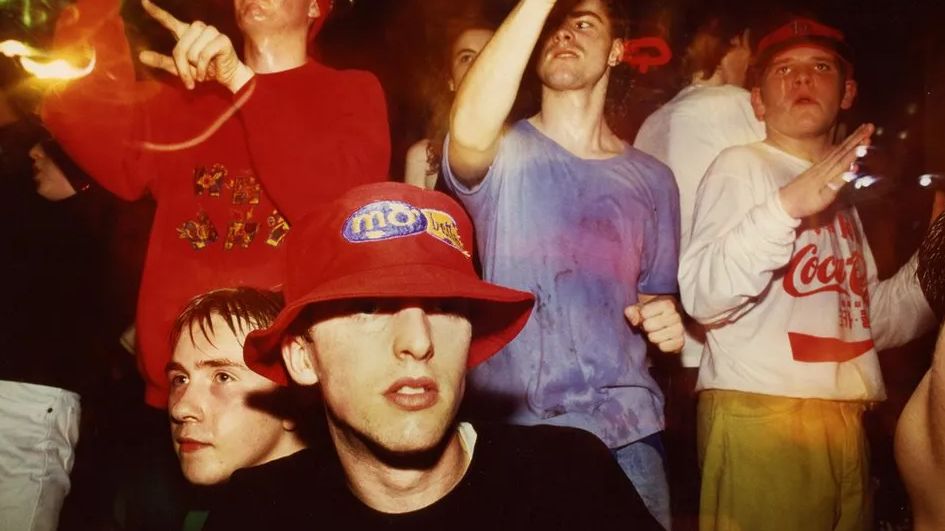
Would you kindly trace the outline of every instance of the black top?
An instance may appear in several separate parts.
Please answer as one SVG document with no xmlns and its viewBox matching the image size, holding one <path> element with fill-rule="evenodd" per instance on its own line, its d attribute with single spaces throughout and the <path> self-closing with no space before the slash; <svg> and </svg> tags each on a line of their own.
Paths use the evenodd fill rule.
<svg viewBox="0 0 945 531">
<path fill-rule="evenodd" d="M 4 283 L 4 303 L 0 315 L 0 380 L 17 381 L 52 386 L 81 392 L 95 373 L 104 373 L 100 368 L 93 368 L 99 318 L 102 312 L 101 295 L 105 280 L 101 275 L 103 251 L 99 238 L 86 222 L 84 213 L 97 210 L 93 197 L 80 195 L 58 202 L 47 201 L 36 193 L 28 150 L 42 133 L 28 122 L 19 122 L 0 129 L 0 225 L 3 236 L 0 240 L 0 275 Z"/>
<path fill-rule="evenodd" d="M 604 444 L 590 433 L 577 429 L 546 426 L 523 427 L 481 424 L 476 427 L 478 436 L 471 465 L 461 482 L 443 498 L 426 508 L 403 514 L 384 514 L 367 507 L 349 491 L 339 462 L 334 453 L 311 449 L 256 467 L 235 472 L 212 511 L 204 530 L 264 529 L 427 530 L 499 530 L 510 529 L 575 530 L 619 529 L 630 530 L 657 530 L 661 528 L 648 512 L 641 499 Z"/>
</svg>

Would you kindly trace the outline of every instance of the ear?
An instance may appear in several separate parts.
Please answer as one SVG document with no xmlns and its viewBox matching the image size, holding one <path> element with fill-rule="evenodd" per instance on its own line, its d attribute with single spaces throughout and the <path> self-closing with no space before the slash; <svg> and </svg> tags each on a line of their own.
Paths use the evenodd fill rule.
<svg viewBox="0 0 945 531">
<path fill-rule="evenodd" d="M 761 91 L 760 87 L 754 87 L 751 91 L 751 105 L 755 114 L 756 118 L 760 121 L 764 121 L 765 112 L 765 108 L 762 100 Z"/>
<path fill-rule="evenodd" d="M 292 380 L 301 385 L 313 385 L 319 382 L 318 374 L 315 368 L 314 355 L 310 352 L 311 344 L 307 342 L 301 337 L 285 338 L 282 345 L 282 355 L 288 373 Z"/>
<path fill-rule="evenodd" d="M 855 100 L 858 90 L 858 86 L 855 80 L 846 80 L 844 83 L 842 98 L 840 104 L 840 109 L 847 110 L 851 108 Z"/>
<path fill-rule="evenodd" d="M 321 16 L 320 9 L 319 5 L 317 0 L 310 0 L 310 3 L 308 11 L 308 18 L 315 19 Z"/>
<path fill-rule="evenodd" d="M 456 91 L 456 87 L 454 82 L 452 78 L 451 77 L 448 81 L 448 88 L 450 92 L 454 92 Z"/>
<path fill-rule="evenodd" d="M 610 67 L 614 67 L 618 65 L 623 59 L 624 53 L 624 43 L 623 39 L 614 39 L 612 43 L 611 49 L 608 58 L 608 64 Z"/>
</svg>

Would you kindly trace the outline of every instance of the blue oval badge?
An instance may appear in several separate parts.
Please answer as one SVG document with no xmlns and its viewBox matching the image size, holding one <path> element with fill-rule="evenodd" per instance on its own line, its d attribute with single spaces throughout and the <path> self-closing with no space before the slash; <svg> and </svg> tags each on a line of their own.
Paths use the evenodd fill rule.
<svg viewBox="0 0 945 531">
<path fill-rule="evenodd" d="M 410 204 L 398 201 L 378 201 L 364 206 L 357 210 L 347 219 L 343 228 L 343 235 L 346 240 L 357 243 L 362 242 L 379 241 L 422 233 L 426 231 L 428 221 L 423 212 Z"/>
</svg>

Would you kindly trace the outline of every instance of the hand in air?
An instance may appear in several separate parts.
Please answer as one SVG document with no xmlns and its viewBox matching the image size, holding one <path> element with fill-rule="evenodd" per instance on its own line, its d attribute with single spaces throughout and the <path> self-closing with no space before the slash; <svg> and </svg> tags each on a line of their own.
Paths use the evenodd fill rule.
<svg viewBox="0 0 945 531">
<path fill-rule="evenodd" d="M 794 218 L 798 219 L 818 213 L 826 209 L 836 198 L 843 185 L 852 180 L 851 167 L 858 158 L 858 146 L 869 146 L 871 136 L 876 128 L 871 124 L 864 124 L 858 128 L 840 144 L 831 149 L 825 157 L 797 177 L 789 184 L 780 189 L 779 193 L 782 206 L 787 213 Z"/>
<path fill-rule="evenodd" d="M 170 57 L 150 50 L 142 51 L 138 57 L 143 64 L 164 70 L 179 77 L 188 89 L 193 89 L 196 83 L 214 79 L 235 93 L 254 75 L 253 71 L 239 60 L 231 40 L 214 27 L 198 21 L 188 24 L 181 21 L 149 0 L 142 0 L 142 6 L 149 15 L 174 34 L 177 42 Z"/>
<path fill-rule="evenodd" d="M 655 345 L 663 352 L 671 353 L 678 352 L 682 349 L 684 342 L 684 329 L 681 316 L 674 298 L 670 296 L 661 295 L 644 302 L 639 302 L 626 308 L 623 313 L 632 326 L 642 329 L 646 334 L 649 341 Z"/>
</svg>

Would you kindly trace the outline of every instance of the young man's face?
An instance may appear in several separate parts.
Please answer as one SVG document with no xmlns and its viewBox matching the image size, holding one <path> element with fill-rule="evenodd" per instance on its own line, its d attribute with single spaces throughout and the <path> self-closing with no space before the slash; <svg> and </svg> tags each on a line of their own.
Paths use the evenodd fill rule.
<svg viewBox="0 0 945 531">
<path fill-rule="evenodd" d="M 319 8 L 316 0 L 234 0 L 234 9 L 238 26 L 243 33 L 257 37 L 295 31 L 307 32 L 310 21 L 320 15 Z"/>
<path fill-rule="evenodd" d="M 610 66 L 614 65 L 622 56 L 622 41 L 613 37 L 612 27 L 603 0 L 583 0 L 577 4 L 565 18 L 561 25 L 548 36 L 543 45 L 538 60 L 537 68 L 538 76 L 546 87 L 556 90 L 571 90 L 592 87 L 598 82 Z"/>
<path fill-rule="evenodd" d="M 336 442 L 356 451 L 379 449 L 392 454 L 412 454 L 434 449 L 452 426 L 464 392 L 464 380 L 471 336 L 471 326 L 462 308 L 444 306 L 430 301 L 380 299 L 366 302 L 352 301 L 331 317 L 318 321 L 311 329 L 312 343 L 297 339 L 286 359 L 292 379 L 305 384 L 319 382 L 328 413 L 328 423 Z M 310 367 L 297 371 L 298 364 L 289 359 L 301 356 L 310 361 Z"/>
<path fill-rule="evenodd" d="M 760 85 L 752 90 L 752 103 L 758 118 L 764 120 L 769 131 L 794 139 L 814 138 L 828 133 L 834 125 L 840 109 L 851 108 L 856 92 L 855 81 L 844 79 L 839 58 L 832 52 L 814 46 L 799 46 L 781 52 L 774 56 L 765 70 Z"/>
<path fill-rule="evenodd" d="M 292 454 L 302 446 L 286 421 L 249 403 L 251 396 L 264 397 L 277 391 L 277 385 L 249 369 L 244 363 L 242 349 L 243 335 L 236 337 L 221 317 L 214 315 L 212 342 L 206 338 L 199 328 L 193 329 L 194 342 L 185 327 L 166 371 L 171 388 L 168 406 L 174 448 L 179 458 L 184 475 L 192 484 L 209 485 L 226 481 L 235 470 L 260 464 Z"/>
</svg>

